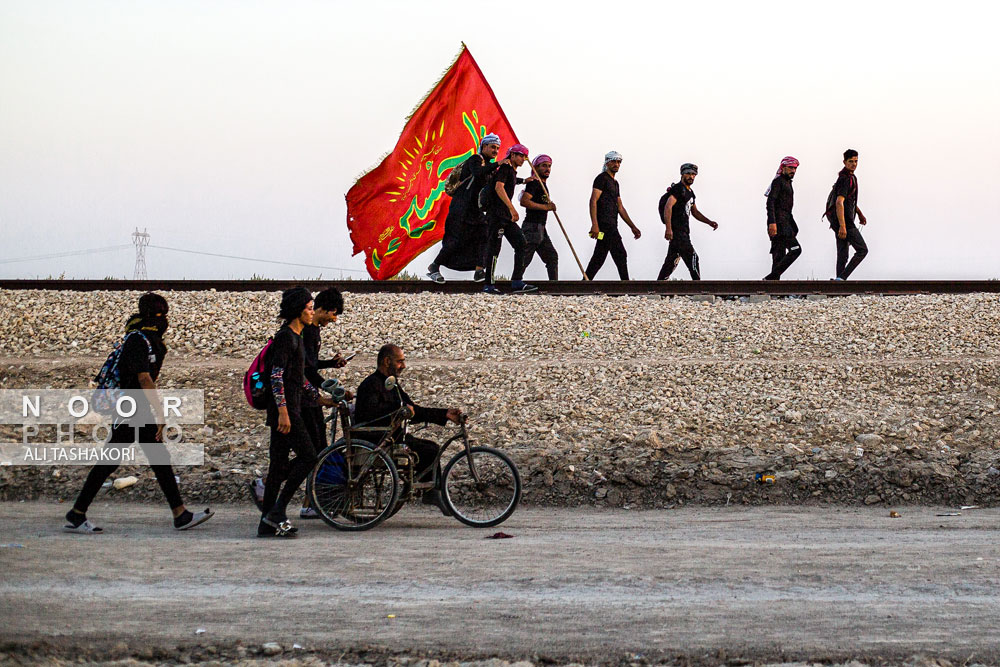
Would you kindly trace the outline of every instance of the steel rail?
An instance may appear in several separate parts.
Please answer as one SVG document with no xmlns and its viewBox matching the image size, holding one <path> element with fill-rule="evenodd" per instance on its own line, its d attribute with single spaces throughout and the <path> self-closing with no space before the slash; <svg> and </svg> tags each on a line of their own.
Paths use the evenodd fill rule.
<svg viewBox="0 0 1000 667">
<path fill-rule="evenodd" d="M 735 297 L 759 295 L 782 296 L 824 295 L 829 296 L 1000 293 L 1000 280 L 858 280 L 854 281 L 806 280 L 771 281 L 538 281 L 539 294 L 575 296 L 590 295 L 638 296 L 643 295 L 675 296 L 712 295 L 718 297 Z M 439 285 L 429 281 L 301 280 L 62 280 L 0 279 L 0 290 L 128 291 L 278 291 L 301 285 L 316 291 L 332 286 L 349 293 L 390 293 L 409 294 L 418 293 L 467 294 L 481 292 L 482 284 L 469 281 L 452 281 Z M 502 290 L 508 288 L 508 284 L 498 283 Z"/>
</svg>

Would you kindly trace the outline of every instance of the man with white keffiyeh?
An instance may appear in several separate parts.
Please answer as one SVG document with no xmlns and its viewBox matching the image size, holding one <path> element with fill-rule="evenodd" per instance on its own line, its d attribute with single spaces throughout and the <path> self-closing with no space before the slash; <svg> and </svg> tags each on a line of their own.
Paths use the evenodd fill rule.
<svg viewBox="0 0 1000 667">
<path fill-rule="evenodd" d="M 594 252 L 586 270 L 587 279 L 593 280 L 610 253 L 618 271 L 620 279 L 629 280 L 627 261 L 627 253 L 618 229 L 618 217 L 623 218 L 637 240 L 641 237 L 641 232 L 633 223 L 623 205 L 616 176 L 622 161 L 622 155 L 614 150 L 605 154 L 603 170 L 594 180 L 590 202 L 591 225 L 590 236 L 596 240 Z"/>
</svg>

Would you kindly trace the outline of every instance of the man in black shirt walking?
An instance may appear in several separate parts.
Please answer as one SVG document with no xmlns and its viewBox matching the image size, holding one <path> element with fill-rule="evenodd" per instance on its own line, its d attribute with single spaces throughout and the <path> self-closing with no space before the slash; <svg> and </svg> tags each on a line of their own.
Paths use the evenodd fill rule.
<svg viewBox="0 0 1000 667">
<path fill-rule="evenodd" d="M 838 177 L 827 203 L 826 215 L 832 230 L 836 232 L 837 259 L 835 280 L 846 280 L 868 254 L 868 248 L 854 221 L 856 216 L 861 225 L 867 225 L 867 219 L 858 206 L 858 182 L 854 173 L 858 164 L 858 151 L 849 148 L 844 154 L 844 168 L 839 172 Z M 853 247 L 855 253 L 848 264 L 849 247 Z"/>
<path fill-rule="evenodd" d="M 618 216 L 622 217 L 631 230 L 635 239 L 639 239 L 642 233 L 632 222 L 621 200 L 619 185 L 615 177 L 621 166 L 622 155 L 614 150 L 605 154 L 603 171 L 594 180 L 589 208 L 592 226 L 589 235 L 596 240 L 594 252 L 585 273 L 592 281 L 603 265 L 609 253 L 617 268 L 621 280 L 629 280 L 627 261 L 627 253 L 618 229 Z"/>
<path fill-rule="evenodd" d="M 659 201 L 658 209 L 665 228 L 664 238 L 669 241 L 667 255 L 656 280 L 667 280 L 682 258 L 693 280 L 701 280 L 699 257 L 693 247 L 690 235 L 690 216 L 710 226 L 715 231 L 719 225 L 700 213 L 695 203 L 696 197 L 691 187 L 698 173 L 697 164 L 685 163 L 680 167 L 681 181 L 671 185 Z"/>
<path fill-rule="evenodd" d="M 486 215 L 488 224 L 483 263 L 486 268 L 486 284 L 483 291 L 489 294 L 502 294 L 495 284 L 495 270 L 503 239 L 506 238 L 514 250 L 514 263 L 515 271 L 523 262 L 527 243 L 518 224 L 519 215 L 512 202 L 515 186 L 517 182 L 516 171 L 528 157 L 528 148 L 520 144 L 515 144 L 509 148 L 505 157 L 497 169 L 493 179 L 494 185 L 489 197 Z M 525 283 L 521 280 L 512 281 L 512 291 L 517 292 L 528 292 L 537 291 L 537 287 Z"/>
<path fill-rule="evenodd" d="M 443 266 L 458 271 L 475 270 L 473 281 L 478 282 L 484 281 L 483 248 L 486 237 L 486 222 L 478 204 L 478 194 L 498 165 L 495 160 L 499 153 L 501 142 L 497 135 L 490 133 L 481 140 L 479 153 L 471 156 L 460 166 L 454 168 L 460 170 L 460 184 L 453 194 L 445 224 L 445 230 L 440 251 L 428 268 L 427 276 L 434 282 L 440 284 L 446 282 L 439 269 Z"/>
<path fill-rule="evenodd" d="M 168 327 L 168 303 L 160 294 L 148 293 L 139 298 L 137 313 L 128 318 L 118 363 L 119 387 L 124 390 L 143 390 L 151 400 L 143 409 L 156 423 L 147 423 L 137 428 L 116 417 L 113 423 L 109 442 L 116 444 L 139 443 L 147 456 L 163 457 L 166 453 L 162 435 L 163 430 L 162 411 L 155 399 L 156 384 L 167 350 L 162 338 Z M 86 518 L 86 512 L 107 478 L 118 468 L 118 464 L 104 464 L 92 468 L 73 506 L 66 515 L 65 532 L 96 534 L 104 532 Z M 173 524 L 176 530 L 187 530 L 209 519 L 214 514 L 209 510 L 193 513 L 187 510 L 182 500 L 172 466 L 168 465 L 150 465 L 173 513 Z"/>
<path fill-rule="evenodd" d="M 781 276 L 801 254 L 801 247 L 796 237 L 798 228 L 792 214 L 794 195 L 792 184 L 799 162 L 795 157 L 787 156 L 781 161 L 776 175 L 766 193 L 767 229 L 771 243 L 772 269 L 763 280 L 779 280 Z"/>
<path fill-rule="evenodd" d="M 557 210 L 555 204 L 549 199 L 547 191 L 547 180 L 550 174 L 552 162 L 551 157 L 543 154 L 536 157 L 532 163 L 538 178 L 527 183 L 520 197 L 520 203 L 526 210 L 522 231 L 527 243 L 524 253 L 523 264 L 515 268 L 511 280 L 516 284 L 522 280 L 524 272 L 537 252 L 544 263 L 549 280 L 558 280 L 558 255 L 547 233 L 545 226 L 548 212 Z"/>
<path fill-rule="evenodd" d="M 328 368 L 343 368 L 347 363 L 338 352 L 333 358 L 325 360 L 319 358 L 321 346 L 321 329 L 332 323 L 336 323 L 338 316 L 343 313 L 344 304 L 342 294 L 335 288 L 328 288 L 315 295 L 313 322 L 304 327 L 301 334 L 304 348 L 305 372 L 306 380 L 315 388 L 320 388 L 324 380 L 319 371 Z M 305 424 L 317 454 L 327 447 L 328 442 L 324 411 L 321 405 L 307 395 L 303 396 L 302 412 Z M 318 513 L 310 506 L 307 497 L 300 512 L 300 518 L 305 519 L 319 518 Z M 354 395 L 347 392 L 349 401 Z"/>
<path fill-rule="evenodd" d="M 410 407 L 413 415 L 409 420 L 414 423 L 432 423 L 443 426 L 448 420 L 459 424 L 463 412 L 457 408 L 428 408 L 417 405 L 398 384 L 392 389 L 386 389 L 385 380 L 391 376 L 398 379 L 406 367 L 405 356 L 401 348 L 393 344 L 386 344 L 378 351 L 376 371 L 363 381 L 358 388 L 354 418 L 356 425 L 375 426 L 388 426 L 393 412 L 404 404 Z M 438 445 L 432 441 L 415 437 L 408 434 L 404 442 L 417 456 L 414 479 L 424 481 L 438 455 Z M 438 488 L 424 493 L 423 503 L 437 505 L 445 515 L 450 513 L 441 500 Z M 377 434 L 372 437 L 377 444 L 384 434 Z"/>
</svg>

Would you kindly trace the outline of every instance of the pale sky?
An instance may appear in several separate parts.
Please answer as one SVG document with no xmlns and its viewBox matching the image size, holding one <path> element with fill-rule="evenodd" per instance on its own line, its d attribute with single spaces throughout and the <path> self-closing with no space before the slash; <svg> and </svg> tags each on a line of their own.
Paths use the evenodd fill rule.
<svg viewBox="0 0 1000 667">
<path fill-rule="evenodd" d="M 364 278 L 363 256 L 352 257 L 343 196 L 358 176 L 395 145 L 408 113 L 467 42 L 523 144 L 554 159 L 549 189 L 584 265 L 593 251 L 586 203 L 605 152 L 614 148 L 625 155 L 619 177 L 624 204 L 644 236 L 626 241 L 632 278 L 654 279 L 667 249 L 654 206 L 684 161 L 701 167 L 694 186 L 700 211 L 721 223 L 718 232 L 691 221 L 704 279 L 759 279 L 770 269 L 763 194 L 782 157 L 790 153 L 802 161 L 794 184 L 803 255 L 784 277 L 828 279 L 833 276 L 834 238 L 820 214 L 847 147 L 859 150 L 860 206 L 870 221 L 863 231 L 871 252 L 853 278 L 967 279 L 1000 277 L 1000 231 L 997 196 L 1000 173 L 1000 54 L 987 2 L 884 2 L 510 3 L 350 2 L 60 2 L 1 0 L 0 16 L 0 277 L 132 277 L 133 250 L 4 264 L 7 259 L 128 244 L 134 227 L 147 228 L 156 245 L 347 269 Z M 198 256 L 151 248 L 147 255 L 149 278 L 340 277 L 337 271 Z M 548 229 L 560 253 L 560 277 L 581 277 L 552 216 Z M 438 245 L 408 267 L 422 275 Z M 505 245 L 499 272 L 509 275 L 513 252 Z M 543 279 L 544 268 L 536 257 L 526 277 Z M 598 278 L 617 278 L 610 258 Z M 673 276 L 689 277 L 682 265 Z"/>
</svg>

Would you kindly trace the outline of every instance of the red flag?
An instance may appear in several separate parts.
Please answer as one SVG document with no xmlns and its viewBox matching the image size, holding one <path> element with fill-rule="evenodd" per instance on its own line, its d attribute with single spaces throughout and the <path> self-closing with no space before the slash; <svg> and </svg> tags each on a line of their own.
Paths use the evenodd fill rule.
<svg viewBox="0 0 1000 667">
<path fill-rule="evenodd" d="M 500 136 L 504 146 L 516 143 L 517 139 L 491 88 L 464 43 L 462 51 L 449 69 L 409 118 L 394 150 L 376 167 L 361 177 L 347 193 L 347 222 L 353 244 L 353 255 L 365 251 L 368 273 L 376 280 L 388 279 L 400 272 L 411 260 L 442 238 L 450 200 L 444 190 L 450 171 L 478 151 L 481 139 L 490 132 Z"/>
</svg>

